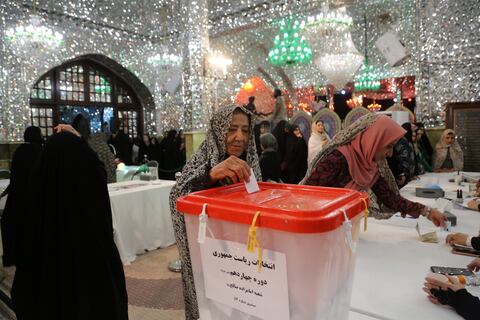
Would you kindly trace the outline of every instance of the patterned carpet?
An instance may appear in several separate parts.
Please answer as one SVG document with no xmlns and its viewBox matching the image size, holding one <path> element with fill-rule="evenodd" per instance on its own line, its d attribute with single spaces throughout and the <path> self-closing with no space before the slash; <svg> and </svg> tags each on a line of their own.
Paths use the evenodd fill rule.
<svg viewBox="0 0 480 320">
<path fill-rule="evenodd" d="M 183 297 L 180 274 L 171 272 L 167 268 L 169 262 L 178 258 L 178 252 L 176 246 L 172 246 L 168 248 L 156 250 L 137 257 L 136 261 L 124 268 L 125 272 L 129 302 L 129 320 L 180 320 L 185 318 L 184 311 Z M 6 268 L 6 278 L 0 285 L 0 290 L 9 294 L 14 273 L 14 268 Z M 0 320 L 15 320 L 14 314 L 4 305 L 0 301 Z"/>
</svg>

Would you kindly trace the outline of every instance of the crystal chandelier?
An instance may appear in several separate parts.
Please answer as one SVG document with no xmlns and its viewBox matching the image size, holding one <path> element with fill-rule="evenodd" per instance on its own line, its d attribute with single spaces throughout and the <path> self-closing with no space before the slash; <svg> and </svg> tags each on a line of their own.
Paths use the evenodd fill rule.
<svg viewBox="0 0 480 320">
<path fill-rule="evenodd" d="M 150 64 L 157 66 L 177 66 L 181 64 L 182 58 L 177 55 L 165 52 L 161 54 L 157 53 L 147 58 L 147 62 Z"/>
<path fill-rule="evenodd" d="M 31 13 L 29 24 L 25 26 L 21 25 L 5 30 L 5 38 L 6 42 L 11 44 L 19 49 L 24 49 L 29 52 L 30 52 L 31 47 L 36 48 L 43 47 L 50 49 L 60 46 L 63 42 L 63 35 L 60 33 L 51 29 L 46 26 L 42 25 L 42 18 L 36 14 L 36 5 L 37 1 L 33 0 L 32 3 L 32 15 Z"/>
<path fill-rule="evenodd" d="M 363 61 L 363 56 L 358 52 L 353 43 L 349 29 L 352 23 L 351 19 L 346 13 L 345 7 L 340 8 L 335 11 L 329 11 L 328 5 L 324 5 L 322 13 L 314 17 L 309 18 L 309 25 L 311 32 L 311 37 L 321 44 L 318 50 L 319 56 L 315 61 L 321 72 L 327 79 L 328 83 L 333 85 L 337 89 L 343 88 L 345 84 L 352 80 L 355 73 L 361 65 Z"/>
<path fill-rule="evenodd" d="M 305 22 L 295 18 L 292 15 L 283 19 L 280 23 L 280 34 L 276 35 L 274 39 L 274 47 L 269 51 L 268 59 L 270 63 L 276 66 L 280 66 L 296 64 L 306 64 L 311 62 L 312 56 L 312 51 L 308 45 L 304 35 L 300 36 L 300 32 L 305 28 Z"/>
<path fill-rule="evenodd" d="M 179 55 L 171 53 L 169 48 L 167 44 L 163 43 L 160 48 L 160 53 L 156 53 L 152 55 L 147 58 L 147 62 L 152 65 L 157 66 L 178 66 L 182 63 L 182 59 Z"/>
<path fill-rule="evenodd" d="M 35 48 L 42 46 L 49 48 L 53 48 L 57 47 L 62 44 L 63 40 L 63 36 L 62 34 L 42 25 L 42 21 L 40 17 L 36 15 L 32 15 L 30 18 L 30 24 L 25 26 L 21 25 L 6 30 L 5 35 L 5 40 L 10 43 L 22 46 L 30 44 Z"/>
<path fill-rule="evenodd" d="M 355 91 L 378 91 L 380 88 L 380 79 L 382 78 L 382 74 L 374 69 L 374 66 L 369 65 L 366 60 L 364 64 L 355 78 Z"/>
</svg>

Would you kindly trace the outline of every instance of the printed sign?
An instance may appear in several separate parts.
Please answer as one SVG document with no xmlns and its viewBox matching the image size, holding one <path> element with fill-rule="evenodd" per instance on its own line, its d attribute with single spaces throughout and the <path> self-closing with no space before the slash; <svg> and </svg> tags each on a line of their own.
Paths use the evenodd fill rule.
<svg viewBox="0 0 480 320">
<path fill-rule="evenodd" d="M 208 238 L 201 246 L 202 265 L 204 274 L 206 297 L 251 315 L 264 319 L 289 320 L 288 284 L 287 279 L 286 257 L 284 253 L 267 250 L 262 250 L 261 272 L 258 268 L 258 253 L 249 253 L 246 248 L 247 244 Z"/>
</svg>

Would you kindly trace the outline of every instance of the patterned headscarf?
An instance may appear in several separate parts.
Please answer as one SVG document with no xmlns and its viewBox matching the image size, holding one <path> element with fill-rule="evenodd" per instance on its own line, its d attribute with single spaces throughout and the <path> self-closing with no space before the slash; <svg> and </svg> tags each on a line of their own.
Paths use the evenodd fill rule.
<svg viewBox="0 0 480 320">
<path fill-rule="evenodd" d="M 170 205 L 176 240 L 177 245 L 182 262 L 182 275 L 185 304 L 186 320 L 198 319 L 199 315 L 192 269 L 188 245 L 184 216 L 176 210 L 176 199 L 192 192 L 208 188 L 209 177 L 208 177 L 210 169 L 217 165 L 228 157 L 226 153 L 226 136 L 231 123 L 234 111 L 239 109 L 249 116 L 250 129 L 248 146 L 245 152 L 245 160 L 249 166 L 253 169 L 257 180 L 261 181 L 261 172 L 258 157 L 256 150 L 254 135 L 254 122 L 253 115 L 248 111 L 242 107 L 232 105 L 221 108 L 213 114 L 207 134 L 205 139 L 191 159 L 185 166 L 180 177 L 170 193 Z"/>
<path fill-rule="evenodd" d="M 372 113 L 370 113 L 360 118 L 348 127 L 342 130 L 334 136 L 332 140 L 318 153 L 309 165 L 307 172 L 304 178 L 299 184 L 304 184 L 313 171 L 316 166 L 317 162 L 322 160 L 334 150 L 338 149 L 341 146 L 349 143 L 359 134 L 363 132 L 372 125 L 376 121 L 378 116 Z M 370 214 L 376 218 L 381 219 L 388 219 L 394 214 L 394 210 L 392 210 L 379 203 L 374 193 L 369 189 L 370 203 Z M 388 166 L 387 159 L 377 162 L 380 175 L 385 179 L 389 187 L 395 194 L 399 194 L 399 190 L 392 173 Z"/>
<path fill-rule="evenodd" d="M 452 134 L 455 136 L 454 130 L 448 129 L 443 132 L 440 140 L 437 144 L 434 151 L 432 163 L 433 161 L 433 170 L 440 169 L 444 162 L 447 156 L 448 148 L 450 148 L 450 156 L 452 160 L 455 170 L 463 170 L 464 161 L 463 152 L 461 148 L 456 139 L 455 140 L 452 145 L 447 145 L 445 142 L 447 135 Z"/>
</svg>

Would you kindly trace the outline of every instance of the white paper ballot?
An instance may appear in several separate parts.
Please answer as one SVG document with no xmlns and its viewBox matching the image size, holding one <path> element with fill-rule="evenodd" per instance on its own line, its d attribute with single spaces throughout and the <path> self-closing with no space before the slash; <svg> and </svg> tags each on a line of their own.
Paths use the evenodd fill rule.
<svg viewBox="0 0 480 320">
<path fill-rule="evenodd" d="M 253 169 L 251 169 L 250 180 L 248 183 L 245 180 L 244 182 L 247 192 L 250 193 L 258 192 L 260 190 L 257 180 L 253 171 Z"/>
</svg>

